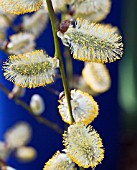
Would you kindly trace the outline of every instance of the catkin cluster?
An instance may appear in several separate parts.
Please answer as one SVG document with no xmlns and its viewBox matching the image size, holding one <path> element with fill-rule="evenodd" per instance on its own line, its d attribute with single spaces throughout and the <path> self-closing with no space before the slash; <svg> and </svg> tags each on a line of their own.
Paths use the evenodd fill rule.
<svg viewBox="0 0 137 170">
<path fill-rule="evenodd" d="M 94 96 L 102 93 L 108 90 L 111 85 L 111 77 L 105 63 L 112 62 L 122 58 L 123 52 L 123 47 L 122 38 L 117 27 L 113 27 L 111 24 L 101 24 L 99 22 L 106 18 L 111 9 L 111 0 L 24 0 L 0 0 L 0 22 L 2 23 L 0 26 L 0 48 L 7 52 L 10 55 L 3 65 L 4 75 L 6 79 L 14 83 L 15 85 L 8 97 L 11 99 L 23 96 L 25 93 L 23 88 L 34 88 L 48 85 L 54 82 L 58 67 L 60 68 L 65 92 L 60 93 L 58 110 L 63 121 L 68 124 L 68 128 L 63 135 L 63 140 L 64 150 L 56 152 L 51 159 L 46 162 L 43 170 L 77 170 L 77 166 L 84 168 L 94 168 L 101 163 L 104 157 L 104 149 L 102 139 L 95 129 L 90 125 L 99 114 L 99 107 L 97 103 L 94 99 Z M 25 161 L 36 157 L 36 152 L 33 148 L 29 148 L 24 146 L 30 139 L 30 129 L 28 125 L 21 124 L 7 132 L 5 136 L 7 143 L 14 148 L 20 147 L 17 151 L 17 157 Z M 63 60 L 60 55 L 60 47 L 58 43 L 58 37 L 62 39 L 62 43 L 71 51 L 70 60 L 72 56 L 74 59 L 83 61 L 85 64 L 80 76 L 76 75 L 72 76 L 71 90 L 67 87 Z M 36 40 L 43 32 L 48 22 L 49 15 L 51 20 L 52 20 L 54 35 L 56 51 L 55 52 L 56 56 L 50 57 L 47 53 L 42 50 L 36 50 L 37 47 Z M 34 94 L 31 99 L 29 108 L 34 116 L 41 120 L 41 115 L 45 110 L 44 100 L 38 94 Z M 4 143 L 0 143 L 0 156 L 5 160 L 9 153 Z M 31 14 L 22 16 L 22 23 L 19 25 L 13 25 L 17 15 L 33 12 L 35 12 Z M 7 38 L 6 31 L 10 25 L 14 28 L 15 33 Z M 58 20 L 55 19 L 54 12 L 56 13 L 61 12 L 61 22 L 59 27 Z M 71 68 L 70 63 L 65 64 Z M 53 5 L 50 9 L 49 9 L 48 5 Z M 47 40 L 48 36 L 44 38 Z M 50 10 L 52 10 L 52 15 Z"/>
</svg>

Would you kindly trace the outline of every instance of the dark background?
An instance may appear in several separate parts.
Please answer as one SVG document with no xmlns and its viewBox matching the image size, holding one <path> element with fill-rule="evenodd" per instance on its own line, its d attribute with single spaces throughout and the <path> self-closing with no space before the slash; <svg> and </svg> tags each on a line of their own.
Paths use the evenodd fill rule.
<svg viewBox="0 0 137 170">
<path fill-rule="evenodd" d="M 97 166 L 96 170 L 137 170 L 137 155 L 136 122 L 136 108 L 137 104 L 136 89 L 135 89 L 137 81 L 136 72 L 136 43 L 136 18 L 137 14 L 136 9 L 137 4 L 136 0 L 113 0 L 111 12 L 103 22 L 110 23 L 115 26 L 118 26 L 124 39 L 125 49 L 125 53 L 122 59 L 116 62 L 107 65 L 111 74 L 112 82 L 112 86 L 109 91 L 95 98 L 99 105 L 100 113 L 98 117 L 92 124 L 101 136 L 103 140 L 105 151 L 105 157 L 101 165 Z M 35 147 L 38 152 L 38 156 L 36 160 L 30 163 L 23 164 L 13 156 L 9 157 L 8 164 L 14 167 L 18 170 L 42 170 L 45 162 L 58 150 L 63 149 L 62 140 L 62 136 L 45 126 L 39 123 L 23 109 L 12 101 L 10 101 L 4 93 L 0 90 L 0 140 L 3 140 L 3 133 L 16 122 L 20 120 L 29 122 L 32 126 L 34 133 L 30 145 Z M 58 103 L 57 104 L 58 97 L 43 88 L 35 88 L 37 89 L 27 90 L 24 100 L 29 103 L 31 96 L 36 93 L 40 94 L 45 100 L 46 109 L 43 115 L 44 116 L 52 121 L 59 123 L 63 128 L 63 125 L 57 109 Z M 37 41 L 38 49 L 45 49 L 49 55 L 53 56 L 54 52 L 54 46 L 52 38 L 51 26 L 49 21 L 48 27 Z M 13 84 L 4 79 L 1 69 L 1 64 L 0 66 L 0 82 L 10 89 L 12 90 Z M 74 71 L 76 74 L 80 74 L 83 67 L 83 63 L 75 60 L 74 63 Z M 58 81 L 52 86 L 61 91 L 63 90 L 61 81 Z M 0 52 L 0 58 L 6 60 L 7 56 L 2 52 Z M 10 35 L 12 32 L 8 31 Z"/>
</svg>

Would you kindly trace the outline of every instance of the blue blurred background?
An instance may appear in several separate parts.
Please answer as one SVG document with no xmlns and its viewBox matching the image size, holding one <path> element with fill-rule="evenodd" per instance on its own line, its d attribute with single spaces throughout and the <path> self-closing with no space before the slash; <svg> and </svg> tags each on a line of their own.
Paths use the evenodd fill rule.
<svg viewBox="0 0 137 170">
<path fill-rule="evenodd" d="M 135 88 L 137 82 L 136 69 L 137 71 L 136 62 L 136 55 L 135 57 L 137 41 L 136 40 L 136 19 L 137 13 L 136 8 L 137 4 L 136 0 L 112 0 L 112 7 L 111 12 L 103 22 L 110 23 L 115 26 L 118 26 L 124 38 L 125 50 L 125 54 L 121 60 L 107 65 L 111 74 L 112 82 L 112 86 L 109 91 L 96 97 L 95 99 L 98 103 L 100 107 L 100 113 L 98 117 L 92 124 L 102 137 L 105 150 L 105 158 L 101 165 L 97 166 L 96 170 L 137 170 L 137 142 L 136 127 L 137 93 Z M 39 123 L 26 111 L 12 101 L 8 99 L 6 95 L 0 90 L 0 140 L 3 140 L 3 135 L 8 128 L 14 125 L 17 121 L 21 120 L 29 122 L 31 124 L 34 133 L 30 145 L 35 147 L 38 152 L 38 156 L 36 160 L 30 163 L 23 164 L 12 155 L 7 162 L 18 170 L 42 170 L 45 162 L 58 150 L 63 149 L 62 140 L 62 136 L 58 134 L 51 129 Z M 63 129 L 63 125 L 57 109 L 58 103 L 57 104 L 58 97 L 43 88 L 37 88 L 32 90 L 27 90 L 26 94 L 23 100 L 29 104 L 31 96 L 36 93 L 41 95 L 44 99 L 46 105 L 46 109 L 43 116 L 50 120 L 58 123 Z M 53 56 L 54 52 L 54 46 L 53 42 L 50 22 L 49 21 L 48 26 L 37 42 L 38 48 L 41 49 L 45 49 L 49 55 Z M 0 82 L 10 89 L 13 89 L 13 84 L 4 79 L 1 69 L 1 64 L 0 66 Z M 83 63 L 75 60 L 74 63 L 74 71 L 76 74 L 80 74 L 83 67 Z M 54 85 L 58 90 L 62 91 L 62 84 L 59 79 Z M 2 52 L 0 52 L 0 58 L 4 60 L 8 57 Z M 9 31 L 10 34 L 13 33 Z"/>
</svg>

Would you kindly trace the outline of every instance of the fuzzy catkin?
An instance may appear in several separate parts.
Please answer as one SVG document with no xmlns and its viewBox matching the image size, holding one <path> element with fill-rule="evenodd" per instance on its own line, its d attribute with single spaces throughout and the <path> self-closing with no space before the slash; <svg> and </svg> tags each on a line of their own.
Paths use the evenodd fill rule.
<svg viewBox="0 0 137 170">
<path fill-rule="evenodd" d="M 6 78 L 7 79 L 11 81 L 15 84 L 19 86 L 25 87 L 32 88 L 43 86 L 44 86 L 53 82 L 54 81 L 55 69 L 58 67 L 59 63 L 58 59 L 56 58 L 49 57 L 44 51 L 40 50 L 41 51 L 37 50 L 32 52 L 24 54 L 19 54 L 18 56 L 14 55 L 15 56 L 10 56 L 8 60 L 5 62 L 3 67 L 4 71 L 4 75 Z"/>
<path fill-rule="evenodd" d="M 112 27 L 111 25 L 107 25 L 101 24 L 91 23 L 87 20 L 85 20 L 78 18 L 75 23 L 76 24 L 71 24 L 65 33 L 63 33 L 60 31 L 58 31 L 58 35 L 62 40 L 64 45 L 69 46 L 71 51 L 73 54 L 74 59 L 76 59 L 89 62 L 98 62 L 102 63 L 113 62 L 122 57 L 123 52 L 123 48 L 122 37 L 118 35 L 116 27 Z"/>
<path fill-rule="evenodd" d="M 18 15 L 30 12 L 32 12 L 36 11 L 41 8 L 43 4 L 43 0 L 0 0 L 0 6 L 6 11 L 10 13 Z"/>
<path fill-rule="evenodd" d="M 79 166 L 85 168 L 93 167 L 91 168 L 93 168 L 97 166 L 103 160 L 104 156 L 104 152 L 102 140 L 100 137 L 100 136 L 90 125 L 88 126 L 85 125 L 80 123 L 75 123 L 77 124 L 70 125 L 68 129 L 64 134 L 64 145 L 66 149 L 68 154 L 74 163 L 75 162 Z"/>
</svg>

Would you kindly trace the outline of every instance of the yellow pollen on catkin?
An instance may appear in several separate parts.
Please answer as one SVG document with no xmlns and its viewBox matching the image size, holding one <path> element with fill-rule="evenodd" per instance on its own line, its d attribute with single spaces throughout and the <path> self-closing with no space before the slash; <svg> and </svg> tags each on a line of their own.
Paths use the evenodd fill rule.
<svg viewBox="0 0 137 170">
<path fill-rule="evenodd" d="M 93 92 L 98 93 L 102 93 L 106 91 L 110 88 L 111 84 L 111 78 L 108 70 L 105 64 L 100 63 L 96 63 L 91 62 L 87 63 L 86 64 L 83 70 L 82 69 L 82 74 L 84 79 L 87 84 L 92 90 Z"/>
<path fill-rule="evenodd" d="M 71 90 L 71 100 L 72 114 L 75 121 L 76 122 L 82 122 L 87 125 L 91 123 L 98 115 L 99 111 L 98 105 L 91 95 L 87 94 L 89 93 L 82 92 L 81 90 L 77 90 L 73 89 L 75 90 Z M 70 116 L 68 107 L 66 98 L 65 97 L 59 100 L 60 105 L 58 106 L 59 110 L 59 112 L 64 122 L 71 124 L 71 118 Z"/>
<path fill-rule="evenodd" d="M 107 25 L 101 24 L 91 23 L 87 20 L 85 20 L 78 18 L 75 23 L 75 26 L 74 24 L 69 26 L 69 27 L 65 33 L 60 33 L 62 32 L 58 31 L 58 35 L 62 40 L 64 45 L 69 46 L 74 59 L 77 59 L 82 61 L 93 62 L 105 63 L 109 62 L 113 62 L 122 57 L 123 52 L 123 48 L 122 37 L 118 35 L 116 27 L 112 27 L 111 25 Z"/>
<path fill-rule="evenodd" d="M 71 5 L 73 10 L 75 11 L 74 16 L 75 17 L 80 17 L 84 19 L 86 19 L 92 22 L 98 22 L 106 18 L 109 13 L 110 13 L 111 5 L 111 0 L 76 0 L 78 1 L 72 0 L 65 0 L 66 2 L 67 3 Z"/>
<path fill-rule="evenodd" d="M 4 64 L 3 68 L 4 70 L 4 75 L 6 78 L 6 79 L 11 81 L 15 84 L 19 86 L 25 87 L 32 88 L 43 86 L 44 86 L 53 82 L 54 81 L 55 71 L 55 70 L 58 66 L 59 62 L 57 58 L 53 58 L 48 56 L 44 51 L 40 50 L 35 50 L 37 51 L 29 52 L 31 53 L 22 54 L 11 56 L 9 58 Z"/>
<path fill-rule="evenodd" d="M 18 15 L 22 14 L 36 11 L 41 8 L 43 4 L 43 0 L 1 0 L 0 2 L 0 6 L 6 11 L 10 13 Z"/>
<path fill-rule="evenodd" d="M 74 162 L 79 166 L 85 168 L 93 167 L 91 168 L 93 168 L 100 164 L 104 157 L 104 151 L 103 147 L 102 140 L 100 137 L 100 136 L 90 125 L 88 126 L 85 125 L 80 123 L 76 123 L 68 127 L 68 131 L 64 133 L 63 137 L 64 139 L 64 141 L 63 142 L 68 154 L 72 160 Z"/>
<path fill-rule="evenodd" d="M 55 170 L 53 169 L 58 170 L 76 170 L 75 165 L 72 161 L 68 156 L 66 153 L 62 153 L 58 151 L 53 155 L 53 156 L 52 158 L 47 161 L 49 162 L 46 162 L 46 163 L 43 170 Z"/>
</svg>

